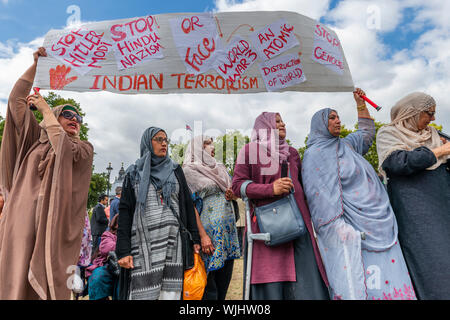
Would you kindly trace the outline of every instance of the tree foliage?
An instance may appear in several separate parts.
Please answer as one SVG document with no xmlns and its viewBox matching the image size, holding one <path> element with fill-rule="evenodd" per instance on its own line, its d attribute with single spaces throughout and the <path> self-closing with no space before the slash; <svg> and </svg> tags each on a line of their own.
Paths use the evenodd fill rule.
<svg viewBox="0 0 450 320">
<path fill-rule="evenodd" d="M 108 174 L 104 172 L 102 173 L 97 173 L 93 172 L 94 170 L 94 165 L 92 168 L 92 174 L 89 189 L 88 202 L 87 207 L 90 208 L 94 207 L 97 203 L 98 201 L 98 197 L 102 194 L 107 192 L 108 182 Z"/>
</svg>

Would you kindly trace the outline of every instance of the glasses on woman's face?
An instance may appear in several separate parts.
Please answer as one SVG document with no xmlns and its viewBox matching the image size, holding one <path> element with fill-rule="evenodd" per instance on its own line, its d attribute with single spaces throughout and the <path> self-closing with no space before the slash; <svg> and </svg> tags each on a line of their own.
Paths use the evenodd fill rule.
<svg viewBox="0 0 450 320">
<path fill-rule="evenodd" d="M 158 142 L 156 143 L 162 144 L 164 142 L 167 144 L 171 143 L 169 142 L 171 141 L 167 138 L 160 137 L 156 137 L 151 140 Z"/>
<path fill-rule="evenodd" d="M 68 110 L 63 110 L 60 115 L 64 117 L 65 119 L 72 120 L 75 116 L 76 121 L 80 124 L 82 123 L 83 119 L 82 117 L 77 114 L 72 112 Z"/>
<path fill-rule="evenodd" d="M 435 111 L 423 111 L 427 114 L 429 114 L 427 115 L 431 118 L 435 115 Z"/>
</svg>

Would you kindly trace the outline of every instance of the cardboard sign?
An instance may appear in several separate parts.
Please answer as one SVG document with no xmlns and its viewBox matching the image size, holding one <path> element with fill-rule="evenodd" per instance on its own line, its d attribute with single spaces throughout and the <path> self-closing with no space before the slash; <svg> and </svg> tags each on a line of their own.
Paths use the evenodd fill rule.
<svg viewBox="0 0 450 320">
<path fill-rule="evenodd" d="M 43 45 L 49 53 L 48 57 L 40 57 L 34 86 L 44 89 L 86 92 L 108 91 L 123 94 L 204 93 L 236 94 L 275 91 L 351 91 L 355 88 L 339 39 L 332 30 L 312 19 L 293 12 L 279 11 L 255 11 L 251 12 L 152 14 L 145 11 L 141 17 L 88 23 L 78 29 L 51 30 L 47 33 Z"/>
<path fill-rule="evenodd" d="M 289 87 L 306 81 L 306 77 L 303 71 L 303 67 L 301 61 L 299 57 L 294 55 L 285 55 L 278 58 L 260 64 L 260 70 L 265 84 L 268 91 L 277 91 L 281 89 Z"/>
<path fill-rule="evenodd" d="M 284 52 L 294 47 L 300 45 L 295 35 L 293 26 L 289 25 L 285 19 L 282 19 L 274 23 L 273 23 L 268 26 L 257 31 L 250 36 L 251 40 L 259 54 L 264 60 L 268 60 L 283 53 Z"/>
<path fill-rule="evenodd" d="M 164 57 L 162 52 L 161 39 L 158 34 L 155 19 L 151 16 L 147 16 L 142 18 L 132 19 L 123 23 L 118 23 L 111 26 L 109 30 L 114 46 L 115 59 L 119 70 L 129 69 L 144 63 L 153 59 L 160 59 Z"/>
<path fill-rule="evenodd" d="M 344 70 L 344 61 L 342 52 L 340 42 L 337 37 L 331 33 L 329 29 L 320 24 L 316 24 L 314 34 L 314 45 L 312 55 L 312 60 L 324 65 L 331 70 L 341 75 L 343 74 Z"/>
<path fill-rule="evenodd" d="M 226 49 L 219 53 L 214 65 L 216 71 L 220 75 L 227 81 L 234 82 L 242 77 L 258 58 L 258 54 L 253 50 L 250 43 L 246 40 L 240 37 L 235 37 L 231 43 Z"/>
<path fill-rule="evenodd" d="M 49 46 L 48 53 L 55 58 L 71 68 L 81 75 L 83 75 L 94 69 L 100 69 L 103 67 L 99 64 L 106 59 L 107 54 L 111 51 L 112 45 L 110 41 L 105 41 L 104 37 L 104 33 L 98 33 L 94 30 L 84 29 L 81 28 L 72 30 L 55 39 Z"/>
<path fill-rule="evenodd" d="M 203 73 L 211 69 L 217 52 L 222 47 L 221 40 L 218 33 L 214 19 L 212 14 L 205 13 L 193 15 L 183 16 L 170 20 L 171 27 L 174 41 L 180 56 L 185 65 L 188 72 L 195 74 Z"/>
</svg>

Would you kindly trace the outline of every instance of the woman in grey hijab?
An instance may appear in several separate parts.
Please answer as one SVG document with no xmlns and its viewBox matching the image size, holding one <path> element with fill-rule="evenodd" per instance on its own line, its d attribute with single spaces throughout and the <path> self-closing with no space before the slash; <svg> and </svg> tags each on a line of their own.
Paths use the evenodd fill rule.
<svg viewBox="0 0 450 320">
<path fill-rule="evenodd" d="M 375 135 L 375 125 L 360 95 L 365 93 L 358 88 L 354 94 L 358 112 L 358 130 L 344 138 L 340 138 L 341 124 L 337 112 L 329 108 L 322 109 L 315 113 L 311 122 L 311 129 L 307 142 L 307 148 L 304 155 L 302 173 L 304 190 L 308 203 L 315 229 L 320 250 L 330 285 L 331 298 L 345 300 L 416 299 L 397 237 L 397 223 L 387 194 L 373 167 L 362 157 L 369 149 Z"/>
<path fill-rule="evenodd" d="M 450 268 L 450 251 L 447 246 L 450 241 L 450 176 L 449 167 L 450 143 L 440 137 L 438 131 L 428 124 L 435 119 L 436 103 L 433 97 L 421 92 L 416 92 L 410 94 L 398 101 L 391 111 L 391 123 L 379 129 L 377 136 L 377 150 L 379 158 L 380 170 L 387 182 L 387 189 L 398 223 L 398 230 L 399 238 L 407 265 L 413 282 L 418 299 L 450 299 L 450 278 L 447 273 Z"/>
<path fill-rule="evenodd" d="M 165 131 L 159 128 L 151 127 L 144 132 L 141 140 L 140 153 L 140 158 L 132 165 L 128 169 L 124 180 L 119 208 L 119 227 L 117 233 L 117 240 L 116 251 L 122 271 L 119 282 L 120 298 L 134 300 L 180 300 L 182 295 L 184 270 L 192 268 L 193 255 L 194 251 L 198 253 L 200 248 L 200 243 L 193 203 L 182 168 L 168 157 L 168 140 Z"/>
</svg>

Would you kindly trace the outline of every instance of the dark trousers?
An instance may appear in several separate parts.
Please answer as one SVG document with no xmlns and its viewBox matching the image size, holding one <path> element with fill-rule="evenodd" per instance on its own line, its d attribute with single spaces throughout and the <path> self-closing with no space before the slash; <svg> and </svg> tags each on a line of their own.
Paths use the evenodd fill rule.
<svg viewBox="0 0 450 320">
<path fill-rule="evenodd" d="M 96 250 L 99 246 L 101 241 L 101 235 L 92 235 L 92 255 L 94 254 Z"/>
<path fill-rule="evenodd" d="M 222 268 L 215 271 L 209 271 L 207 278 L 207 283 L 203 297 L 203 300 L 225 300 L 225 299 L 231 279 L 234 265 L 234 260 L 227 260 Z"/>
</svg>

